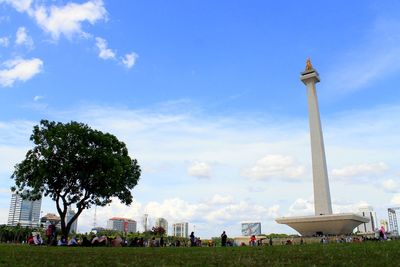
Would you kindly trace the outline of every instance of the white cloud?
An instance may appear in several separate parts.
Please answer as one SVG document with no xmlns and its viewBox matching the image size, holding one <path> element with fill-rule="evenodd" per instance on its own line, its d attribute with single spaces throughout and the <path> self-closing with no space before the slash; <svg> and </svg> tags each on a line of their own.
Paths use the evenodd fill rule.
<svg viewBox="0 0 400 267">
<path fill-rule="evenodd" d="M 160 203 L 156 201 L 151 201 L 144 206 L 145 213 L 149 214 L 155 217 L 162 217 L 166 218 L 170 220 L 181 221 L 187 221 L 194 220 L 195 216 L 199 216 L 205 208 L 202 204 L 195 204 L 189 203 L 179 198 L 173 198 L 171 199 L 167 199 Z"/>
<path fill-rule="evenodd" d="M 89 39 L 94 37 L 91 33 L 85 32 L 83 28 L 85 23 L 93 25 L 99 21 L 107 19 L 107 11 L 102 0 L 90 0 L 83 3 L 76 3 L 70 2 L 64 5 L 47 5 L 42 2 L 37 2 L 33 5 L 34 1 L 26 0 L 0 0 L 0 4 L 5 3 L 10 5 L 20 12 L 24 12 L 34 19 L 39 26 L 47 33 L 50 34 L 53 40 L 57 40 L 62 36 L 71 39 L 76 36 Z M 96 36 L 96 46 L 99 50 L 98 56 L 103 59 L 116 59 L 117 55 L 115 51 L 109 48 L 105 39 Z M 24 45 L 33 49 L 33 41 L 24 27 L 20 27 L 17 31 L 15 45 Z M 118 62 L 129 69 L 134 66 L 138 57 L 136 53 L 132 52 L 118 58 Z M 0 39 L 0 46 L 8 46 L 8 39 L 4 37 Z"/>
<path fill-rule="evenodd" d="M 391 200 L 390 203 L 394 205 L 400 205 L 400 194 L 395 195 Z"/>
<path fill-rule="evenodd" d="M 224 205 L 233 203 L 234 201 L 233 197 L 229 195 L 225 195 L 215 194 L 211 199 L 206 202 L 210 205 Z"/>
<path fill-rule="evenodd" d="M 11 122 L 6 122 L 0 121 L 0 144 L 2 144 L 16 148 L 18 148 L 22 145 L 26 145 L 29 140 L 29 136 L 32 131 L 33 127 L 35 123 L 31 121 L 26 121 L 19 120 Z M 8 153 L 2 153 L 6 155 Z"/>
<path fill-rule="evenodd" d="M 388 192 L 395 193 L 400 191 L 400 184 L 399 182 L 392 179 L 388 179 L 388 180 L 383 181 L 382 185 L 384 189 Z"/>
<path fill-rule="evenodd" d="M 70 38 L 76 35 L 83 35 L 87 34 L 82 29 L 82 25 L 84 22 L 88 22 L 93 25 L 98 21 L 106 19 L 107 13 L 102 0 L 91 0 L 81 4 L 73 3 L 69 3 L 63 6 L 55 6 L 53 5 L 49 7 L 44 6 L 40 6 L 29 14 L 34 17 L 39 26 L 45 31 L 51 34 L 52 38 L 56 40 L 62 35 Z"/>
<path fill-rule="evenodd" d="M 9 43 L 9 38 L 7 37 L 0 37 L 0 47 L 8 47 Z"/>
<path fill-rule="evenodd" d="M 44 98 L 43 96 L 37 95 L 35 96 L 34 96 L 33 100 L 36 102 Z"/>
<path fill-rule="evenodd" d="M 289 207 L 288 213 L 284 216 L 300 216 L 313 215 L 315 214 L 314 203 L 313 197 L 309 197 L 308 199 L 300 198 L 296 199 Z M 367 202 L 359 200 L 355 202 L 351 201 L 339 201 L 333 200 L 332 205 L 333 213 L 350 213 L 359 212 L 359 209 L 363 207 L 370 206 Z"/>
<path fill-rule="evenodd" d="M 261 206 L 247 201 L 240 200 L 218 205 L 215 205 L 208 201 L 191 203 L 180 198 L 176 197 L 162 200 L 163 201 L 152 201 L 144 203 L 135 200 L 130 207 L 122 204 L 116 199 L 109 205 L 105 207 L 97 207 L 96 221 L 98 226 L 105 226 L 108 219 L 115 216 L 131 218 L 137 221 L 139 230 L 142 230 L 141 220 L 144 214 L 148 214 L 150 221 L 160 217 L 167 219 L 170 227 L 177 222 L 188 222 L 192 224 L 200 225 L 205 224 L 207 227 L 220 230 L 222 225 L 227 225 L 230 221 L 234 221 L 238 226 L 241 221 L 258 220 L 271 220 L 279 215 L 279 205 L 274 205 L 270 207 Z M 90 210 L 84 211 L 79 219 L 78 225 L 80 231 L 87 231 L 93 226 L 94 214 L 94 208 Z M 210 230 L 205 228 L 205 234 Z"/>
<path fill-rule="evenodd" d="M 187 171 L 188 175 L 195 177 L 202 178 L 210 178 L 211 176 L 211 168 L 209 164 L 204 162 L 196 162 L 198 161 L 194 162 L 188 167 Z"/>
<path fill-rule="evenodd" d="M 16 37 L 15 44 L 18 45 L 24 45 L 30 48 L 33 48 L 33 41 L 31 37 L 27 34 L 27 31 L 25 27 L 19 27 L 16 33 Z"/>
<path fill-rule="evenodd" d="M 334 169 L 332 170 L 332 174 L 337 177 L 349 177 L 370 176 L 374 176 L 379 175 L 383 173 L 388 170 L 388 166 L 386 163 L 382 162 L 377 162 L 379 163 L 370 163 L 355 165 L 351 165 L 338 169 Z"/>
<path fill-rule="evenodd" d="M 360 208 L 371 207 L 371 206 L 368 202 L 359 200 L 355 202 L 342 203 L 334 201 L 332 204 L 333 213 L 355 213 L 359 212 Z"/>
<path fill-rule="evenodd" d="M 107 16 L 107 12 L 105 8 L 102 0 L 92 0 L 82 3 L 73 3 L 71 2 L 61 6 L 51 5 L 47 6 L 42 3 L 36 3 L 33 5 L 34 0 L 0 0 L 0 4 L 5 3 L 10 5 L 16 9 L 17 11 L 27 13 L 30 17 L 34 18 L 36 22 L 43 30 L 51 35 L 53 39 L 57 40 L 62 35 L 68 38 L 78 35 L 85 37 L 89 34 L 85 32 L 82 29 L 84 23 L 87 22 L 93 25 L 100 20 L 105 20 Z"/>
<path fill-rule="evenodd" d="M 305 167 L 297 164 L 295 160 L 292 156 L 274 155 L 268 155 L 260 159 L 259 159 L 253 167 L 246 169 L 242 172 L 243 176 L 258 180 L 263 180 L 272 178 L 291 179 L 298 178 L 305 174 Z"/>
<path fill-rule="evenodd" d="M 104 207 L 97 207 L 96 214 L 96 226 L 106 227 L 108 219 L 115 217 L 122 217 L 134 219 L 139 223 L 139 218 L 143 213 L 142 206 L 139 202 L 135 201 L 129 206 L 127 206 L 114 198 L 112 203 Z M 78 231 L 87 232 L 93 227 L 94 219 L 94 208 L 83 211 L 81 215 L 78 219 Z"/>
<path fill-rule="evenodd" d="M 43 61 L 37 58 L 32 59 L 18 59 L 7 61 L 3 63 L 3 69 L 0 69 L 0 85 L 6 87 L 13 86 L 16 81 L 26 81 L 30 79 L 42 71 Z"/>
<path fill-rule="evenodd" d="M 129 69 L 130 68 L 132 68 L 135 64 L 138 57 L 138 55 L 137 54 L 132 52 L 133 53 L 127 54 L 122 58 L 122 62 L 125 67 Z"/>
<path fill-rule="evenodd" d="M 313 198 L 308 199 L 298 198 L 291 204 L 289 208 L 289 213 L 285 216 L 295 216 L 310 215 L 314 214 L 314 203 L 312 199 Z"/>
<path fill-rule="evenodd" d="M 25 12 L 30 10 L 33 0 L 0 0 L 0 4 L 3 3 L 4 3 L 8 4 L 12 6 L 19 12 Z"/>
<path fill-rule="evenodd" d="M 22 161 L 26 153 L 27 149 L 26 147 L 18 147 L 7 145 L 1 145 L 0 143 L 0 175 L 8 177 L 10 177 L 14 170 L 14 165 L 19 162 Z M 0 193 L 1 191 L 3 189 L 0 189 Z"/>
<path fill-rule="evenodd" d="M 100 58 L 105 60 L 110 59 L 115 59 L 116 55 L 115 52 L 108 48 L 108 45 L 106 40 L 102 38 L 98 37 L 96 37 L 96 45 L 99 50 L 99 54 L 98 55 Z"/>
</svg>

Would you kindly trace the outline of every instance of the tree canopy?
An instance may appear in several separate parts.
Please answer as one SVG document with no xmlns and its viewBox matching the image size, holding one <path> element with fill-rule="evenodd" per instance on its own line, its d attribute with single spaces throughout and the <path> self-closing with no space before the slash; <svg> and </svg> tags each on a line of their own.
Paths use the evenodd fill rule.
<svg viewBox="0 0 400 267">
<path fill-rule="evenodd" d="M 123 203 L 129 205 L 133 199 L 131 191 L 138 182 L 141 171 L 136 159 L 131 159 L 125 144 L 117 139 L 114 135 L 91 129 L 88 125 L 72 121 L 68 123 L 52 122 L 43 119 L 39 125 L 34 126 L 33 133 L 29 139 L 34 142 L 35 147 L 28 151 L 24 160 L 16 165 L 12 177 L 15 181 L 15 185 L 12 190 L 23 197 L 33 200 L 40 199 L 43 195 L 48 196 L 55 201 L 57 210 L 60 216 L 62 233 L 67 236 L 72 224 L 78 217 L 84 209 L 88 209 L 93 205 L 104 206 L 111 203 L 113 197 L 117 198 Z M 72 205 L 76 205 L 77 212 L 69 222 L 65 222 L 67 211 Z"/>
</svg>

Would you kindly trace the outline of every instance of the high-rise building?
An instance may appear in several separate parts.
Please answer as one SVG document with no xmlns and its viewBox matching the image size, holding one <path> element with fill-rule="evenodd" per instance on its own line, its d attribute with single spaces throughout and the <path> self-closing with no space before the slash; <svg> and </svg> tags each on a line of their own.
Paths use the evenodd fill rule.
<svg viewBox="0 0 400 267">
<path fill-rule="evenodd" d="M 137 222 L 134 220 L 126 218 L 117 217 L 113 217 L 108 220 L 107 227 L 108 229 L 120 231 L 125 232 L 136 232 L 137 226 Z"/>
<path fill-rule="evenodd" d="M 27 226 L 31 227 L 38 226 L 40 223 L 41 199 L 39 200 L 32 201 L 24 199 L 18 194 L 12 194 L 10 208 L 9 210 L 8 223 L 9 226 L 15 226 L 18 224 L 23 227 Z"/>
<path fill-rule="evenodd" d="M 65 223 L 67 224 L 72 218 L 75 214 L 76 214 L 74 210 L 70 209 L 68 209 L 67 212 L 65 219 Z M 77 230 L 77 223 L 78 219 L 76 219 L 72 224 L 70 228 L 70 232 L 69 233 L 75 232 L 76 234 Z"/>
<path fill-rule="evenodd" d="M 173 224 L 173 236 L 178 237 L 183 237 L 188 238 L 188 224 L 187 222 L 183 222 L 181 223 L 177 223 Z"/>
<path fill-rule="evenodd" d="M 168 221 L 164 218 L 157 218 L 155 224 L 156 227 L 162 227 L 165 231 L 166 234 L 168 234 Z"/>
<path fill-rule="evenodd" d="M 365 222 L 361 224 L 357 227 L 357 232 L 362 233 L 374 233 L 375 229 L 380 227 L 378 227 L 378 226 L 376 214 L 372 207 L 368 206 L 359 209 L 359 213 L 361 216 L 369 218 L 370 220 L 369 222 Z"/>
</svg>

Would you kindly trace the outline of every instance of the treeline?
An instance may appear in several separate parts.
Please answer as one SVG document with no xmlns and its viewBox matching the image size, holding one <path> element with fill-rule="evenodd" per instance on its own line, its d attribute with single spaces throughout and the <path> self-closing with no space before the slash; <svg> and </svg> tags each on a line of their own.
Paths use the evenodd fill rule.
<svg viewBox="0 0 400 267">
<path fill-rule="evenodd" d="M 150 231 L 140 232 L 134 232 L 126 233 L 122 231 L 111 230 L 107 229 L 101 230 L 96 233 L 84 233 L 76 234 L 77 238 L 81 239 L 85 236 L 89 241 L 95 236 L 105 236 L 111 239 L 118 237 L 118 236 L 126 240 L 132 240 L 136 238 L 138 239 L 142 238 L 145 240 L 150 240 L 154 238 L 160 239 L 159 238 L 163 237 L 165 244 L 171 243 L 175 243 L 178 239 L 182 245 L 188 243 L 189 239 L 184 237 L 166 236 L 165 230 L 161 230 L 159 226 L 159 228 L 154 228 Z"/>
<path fill-rule="evenodd" d="M 0 243 L 22 243 L 22 242 L 27 240 L 28 236 L 34 232 L 39 232 L 43 236 L 45 231 L 41 228 L 23 227 L 18 225 L 14 226 L 0 225 Z"/>
</svg>

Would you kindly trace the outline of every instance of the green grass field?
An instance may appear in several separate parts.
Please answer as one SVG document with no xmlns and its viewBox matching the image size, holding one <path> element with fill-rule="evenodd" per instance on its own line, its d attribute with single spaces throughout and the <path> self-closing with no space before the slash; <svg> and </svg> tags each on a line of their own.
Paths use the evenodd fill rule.
<svg viewBox="0 0 400 267">
<path fill-rule="evenodd" d="M 123 248 L 101 247 L 91 248 L 69 247 L 36 247 L 24 245 L 0 245 L 0 266 L 400 266 L 400 241 L 390 241 L 388 242 L 375 242 L 356 244 L 318 244 L 264 247 L 254 247 L 210 248 L 206 247 L 202 248 Z"/>
</svg>

